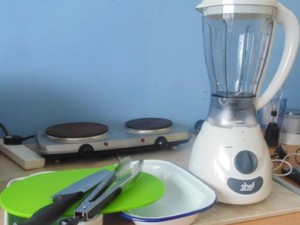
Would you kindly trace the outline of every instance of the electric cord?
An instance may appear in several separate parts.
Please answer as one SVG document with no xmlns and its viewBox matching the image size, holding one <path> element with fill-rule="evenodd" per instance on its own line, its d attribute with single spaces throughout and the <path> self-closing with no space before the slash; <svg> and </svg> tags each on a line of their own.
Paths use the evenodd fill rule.
<svg viewBox="0 0 300 225">
<path fill-rule="evenodd" d="M 1 123 L 0 122 L 0 127 L 3 132 L 5 135 L 6 137 L 8 134 L 8 132 L 5 126 Z"/>
<path fill-rule="evenodd" d="M 272 163 L 275 162 L 280 162 L 280 165 L 275 168 L 273 168 L 273 171 L 276 171 L 278 169 L 284 164 L 288 165 L 289 169 L 289 172 L 282 174 L 276 173 L 272 173 L 273 176 L 281 177 L 290 175 L 292 172 L 293 167 L 292 167 L 291 163 L 288 162 L 288 161 L 280 159 L 274 159 L 273 158 Z"/>
<path fill-rule="evenodd" d="M 300 156 L 300 153 L 296 152 L 297 153 L 292 153 L 288 154 L 282 159 L 271 159 L 272 163 L 275 162 L 280 162 L 280 164 L 271 170 L 275 171 L 282 167 L 283 163 L 284 164 L 288 165 L 289 169 L 290 170 L 286 173 L 280 174 L 274 173 L 271 175 L 276 176 L 287 176 L 291 174 L 292 172 L 293 167 L 291 163 L 286 160 L 288 158 L 291 156 L 295 156 L 295 160 L 297 156 Z M 300 149 L 298 149 L 299 150 L 300 152 Z"/>
<path fill-rule="evenodd" d="M 296 157 L 295 155 L 295 161 L 299 164 L 300 164 L 300 160 L 299 162 L 297 155 Z M 298 153 L 299 155 L 298 156 L 300 156 L 300 155 L 299 151 L 300 153 L 300 148 L 298 148 L 297 150 L 296 148 L 296 153 Z"/>
<path fill-rule="evenodd" d="M 26 137 L 23 137 L 19 135 L 9 135 L 9 133 L 7 129 L 4 125 L 5 124 L 0 123 L 0 127 L 4 134 L 3 139 L 3 143 L 6 145 L 20 145 L 25 141 L 27 140 L 35 137 L 35 135 L 31 135 Z"/>
</svg>

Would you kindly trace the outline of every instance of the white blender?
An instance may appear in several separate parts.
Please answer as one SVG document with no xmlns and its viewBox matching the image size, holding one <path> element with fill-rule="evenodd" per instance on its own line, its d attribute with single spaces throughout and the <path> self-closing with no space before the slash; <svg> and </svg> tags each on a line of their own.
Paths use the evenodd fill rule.
<svg viewBox="0 0 300 225">
<path fill-rule="evenodd" d="M 272 187 L 272 167 L 268 149 L 261 130 L 256 118 L 256 111 L 262 107 L 273 97 L 283 84 L 291 68 L 297 53 L 299 42 L 299 25 L 297 19 L 292 12 L 275 0 L 205 0 L 196 8 L 203 13 L 203 25 L 204 45 L 206 62 L 211 88 L 211 100 L 208 116 L 195 140 L 189 164 L 190 171 L 210 185 L 216 191 L 219 202 L 234 204 L 252 204 L 263 200 L 270 194 Z M 282 58 L 275 75 L 267 88 L 262 95 L 258 96 L 259 90 L 264 76 L 271 50 L 275 26 L 278 22 L 283 26 L 285 33 L 285 43 Z"/>
</svg>

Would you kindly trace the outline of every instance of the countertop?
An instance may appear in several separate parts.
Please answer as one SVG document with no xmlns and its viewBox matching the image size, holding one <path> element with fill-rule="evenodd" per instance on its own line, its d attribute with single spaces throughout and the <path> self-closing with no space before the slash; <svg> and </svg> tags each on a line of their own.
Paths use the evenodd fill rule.
<svg viewBox="0 0 300 225">
<path fill-rule="evenodd" d="M 248 225 L 255 224 L 257 225 L 262 224 L 266 225 L 270 224 L 274 225 L 278 224 L 293 225 L 299 224 L 300 216 L 300 196 L 290 191 L 276 182 L 273 182 L 273 189 L 271 194 L 265 201 L 251 205 L 240 206 L 217 203 L 216 206 L 201 214 L 192 225 L 214 225 L 233 224 Z M 157 159 L 169 161 L 187 169 L 190 154 L 194 138 L 192 138 L 189 142 L 172 149 L 166 150 L 144 151 L 127 154 L 117 154 L 106 156 L 98 156 L 97 158 L 85 159 L 71 159 L 56 161 L 47 161 L 45 168 L 30 170 L 24 170 L 3 154 L 0 151 L 0 191 L 4 189 L 8 181 L 12 179 L 25 176 L 42 171 L 64 170 L 69 169 L 93 167 L 100 167 L 111 164 L 117 163 L 119 159 L 129 154 L 133 160 L 144 159 Z M 118 214 L 111 214 L 104 217 L 104 225 L 132 225 L 133 223 L 120 217 Z M 0 225 L 3 220 L 3 211 L 0 209 Z"/>
</svg>

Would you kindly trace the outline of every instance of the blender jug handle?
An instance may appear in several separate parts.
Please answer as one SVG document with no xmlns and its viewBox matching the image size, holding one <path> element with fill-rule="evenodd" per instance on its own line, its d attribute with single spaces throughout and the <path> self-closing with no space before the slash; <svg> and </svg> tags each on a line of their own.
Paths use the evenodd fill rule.
<svg viewBox="0 0 300 225">
<path fill-rule="evenodd" d="M 260 109 L 272 99 L 281 87 L 285 81 L 291 69 L 297 54 L 299 43 L 300 34 L 299 29 L 299 24 L 296 16 L 288 9 L 284 6 L 278 2 L 276 15 L 277 22 L 283 26 L 285 33 L 285 44 L 281 61 L 278 67 L 277 71 L 272 80 L 267 88 L 260 97 L 257 98 L 256 103 L 256 110 Z M 260 82 L 259 90 L 262 82 Z"/>
</svg>

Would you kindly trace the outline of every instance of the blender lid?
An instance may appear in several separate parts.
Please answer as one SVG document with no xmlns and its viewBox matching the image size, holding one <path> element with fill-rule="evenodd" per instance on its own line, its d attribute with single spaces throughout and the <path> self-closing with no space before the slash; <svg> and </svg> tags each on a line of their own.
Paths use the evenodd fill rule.
<svg viewBox="0 0 300 225">
<path fill-rule="evenodd" d="M 231 5 L 250 5 L 255 6 L 253 5 L 262 6 L 270 6 L 277 7 L 277 0 L 203 0 L 200 4 L 196 6 L 197 11 L 198 10 L 202 10 L 204 8 L 212 6 Z"/>
</svg>

